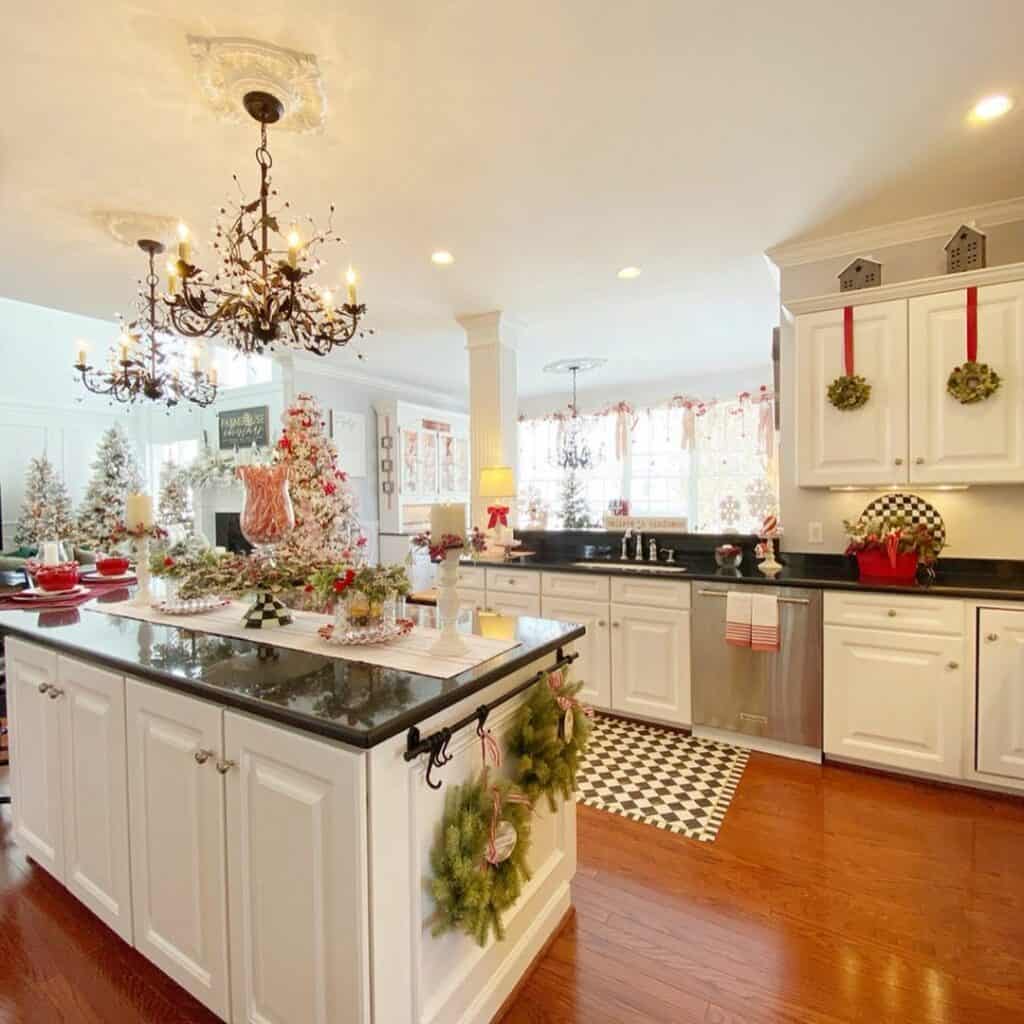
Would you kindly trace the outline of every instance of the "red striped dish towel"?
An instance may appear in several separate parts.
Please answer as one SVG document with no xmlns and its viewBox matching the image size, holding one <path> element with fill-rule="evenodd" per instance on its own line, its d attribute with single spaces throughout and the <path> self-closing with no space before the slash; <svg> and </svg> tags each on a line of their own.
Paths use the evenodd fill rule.
<svg viewBox="0 0 1024 1024">
<path fill-rule="evenodd" d="M 751 648 L 756 651 L 777 652 L 780 648 L 778 600 L 776 596 L 755 594 L 751 598 Z"/>
<path fill-rule="evenodd" d="M 729 590 L 727 594 L 725 639 L 728 644 L 741 647 L 751 647 L 751 595 L 742 591 Z"/>
</svg>

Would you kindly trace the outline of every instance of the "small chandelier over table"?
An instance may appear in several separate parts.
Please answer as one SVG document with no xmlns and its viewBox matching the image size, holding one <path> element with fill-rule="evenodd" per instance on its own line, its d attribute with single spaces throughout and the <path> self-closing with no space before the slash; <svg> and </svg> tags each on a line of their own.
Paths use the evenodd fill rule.
<svg viewBox="0 0 1024 1024">
<path fill-rule="evenodd" d="M 255 153 L 260 175 L 259 197 L 230 210 L 221 206 L 213 246 L 219 262 L 211 274 L 193 263 L 187 228 L 180 227 L 177 260 L 168 266 L 168 304 L 175 331 L 187 337 L 219 337 L 244 354 L 256 354 L 278 345 L 323 356 L 367 332 L 359 327 L 367 307 L 357 301 L 355 274 L 350 267 L 346 276 L 346 301 L 338 305 L 333 290 L 313 285 L 311 277 L 323 264 L 315 253 L 321 244 L 344 243 L 332 226 L 334 205 L 325 230 L 317 230 L 311 221 L 306 238 L 290 216 L 288 202 L 273 211 L 270 203 L 277 193 L 272 187 L 270 173 L 273 162 L 267 143 L 267 126 L 280 120 L 284 105 L 270 93 L 254 91 L 243 96 L 244 109 L 260 124 L 260 144 Z"/>
<path fill-rule="evenodd" d="M 168 367 L 168 357 L 160 337 L 170 332 L 157 293 L 159 280 L 154 267 L 155 257 L 164 252 L 164 246 L 158 241 L 143 239 L 136 244 L 148 255 L 149 268 L 144 290 L 139 297 L 139 312 L 135 319 L 123 326 L 116 349 L 111 348 L 107 367 L 94 367 L 88 363 L 88 348 L 84 341 L 78 342 L 75 366 L 87 390 L 127 404 L 143 400 L 162 402 L 170 408 L 183 401 L 202 407 L 210 406 L 218 394 L 216 368 L 202 371 L 198 349 L 193 349 L 191 371 L 183 372 L 179 367 Z"/>
<path fill-rule="evenodd" d="M 554 457 L 555 464 L 564 471 L 588 471 L 597 463 L 585 434 L 584 424 L 578 413 L 577 400 L 577 374 L 602 366 L 606 360 L 595 358 L 585 358 L 581 357 L 556 361 L 545 366 L 543 371 L 554 373 L 570 373 L 572 377 L 572 398 L 568 406 L 569 415 L 560 421 L 559 436 Z"/>
</svg>

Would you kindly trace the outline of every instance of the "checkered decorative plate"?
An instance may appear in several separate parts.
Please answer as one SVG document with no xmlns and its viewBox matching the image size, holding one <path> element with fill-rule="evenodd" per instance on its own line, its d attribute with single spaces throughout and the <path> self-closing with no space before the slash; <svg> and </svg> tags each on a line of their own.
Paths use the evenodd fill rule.
<svg viewBox="0 0 1024 1024">
<path fill-rule="evenodd" d="M 714 841 L 748 761 L 748 750 L 658 727 L 597 714 L 594 719 L 589 747 L 578 776 L 578 802 L 701 841 Z"/>
<path fill-rule="evenodd" d="M 939 512 L 928 502 L 914 494 L 896 492 L 884 494 L 870 502 L 861 513 L 860 519 L 870 519 L 896 515 L 901 515 L 911 524 L 923 523 L 929 528 L 937 542 L 940 550 L 946 545 L 946 535 L 945 524 Z"/>
</svg>

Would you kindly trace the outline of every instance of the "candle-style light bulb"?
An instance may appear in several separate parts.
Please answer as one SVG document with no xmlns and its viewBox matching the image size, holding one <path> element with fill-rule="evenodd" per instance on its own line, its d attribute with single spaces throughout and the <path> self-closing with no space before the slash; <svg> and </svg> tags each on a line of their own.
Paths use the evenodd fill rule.
<svg viewBox="0 0 1024 1024">
<path fill-rule="evenodd" d="M 179 222 L 177 226 L 178 241 L 178 259 L 187 263 L 190 258 L 190 230 L 184 222 Z"/>
<path fill-rule="evenodd" d="M 356 290 L 357 276 L 353 268 L 350 265 L 346 274 L 346 278 L 348 297 L 348 301 L 350 305 L 357 305 L 357 294 Z"/>
<path fill-rule="evenodd" d="M 76 339 L 76 366 L 85 366 L 87 362 L 89 348 L 88 343 L 85 339 Z"/>
<path fill-rule="evenodd" d="M 176 294 L 178 281 L 177 272 L 177 265 L 172 261 L 168 261 L 166 265 L 167 275 L 167 286 L 168 294 L 172 296 Z"/>
<path fill-rule="evenodd" d="M 208 379 L 210 384 L 215 387 L 217 386 L 218 374 L 216 366 L 211 366 L 207 373 Z"/>
<path fill-rule="evenodd" d="M 287 237 L 288 245 L 288 262 L 291 267 L 296 267 L 301 243 L 301 238 L 297 230 L 294 227 L 289 233 Z"/>
</svg>

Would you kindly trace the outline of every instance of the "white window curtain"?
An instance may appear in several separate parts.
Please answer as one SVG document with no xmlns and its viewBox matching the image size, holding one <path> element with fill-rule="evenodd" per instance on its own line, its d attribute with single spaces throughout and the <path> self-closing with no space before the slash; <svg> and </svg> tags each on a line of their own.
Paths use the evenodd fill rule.
<svg viewBox="0 0 1024 1024">
<path fill-rule="evenodd" d="M 627 500 L 632 515 L 686 516 L 691 532 L 756 532 L 766 514 L 777 511 L 777 478 L 771 404 L 752 403 L 747 397 L 706 404 L 679 399 L 647 409 L 624 412 L 624 406 L 599 415 L 580 417 L 596 463 L 593 469 L 579 474 L 590 519 L 598 526 L 612 501 Z M 560 432 L 559 420 L 553 417 L 522 420 L 519 425 L 519 525 L 561 527 L 562 494 L 565 477 L 556 460 Z"/>
</svg>

